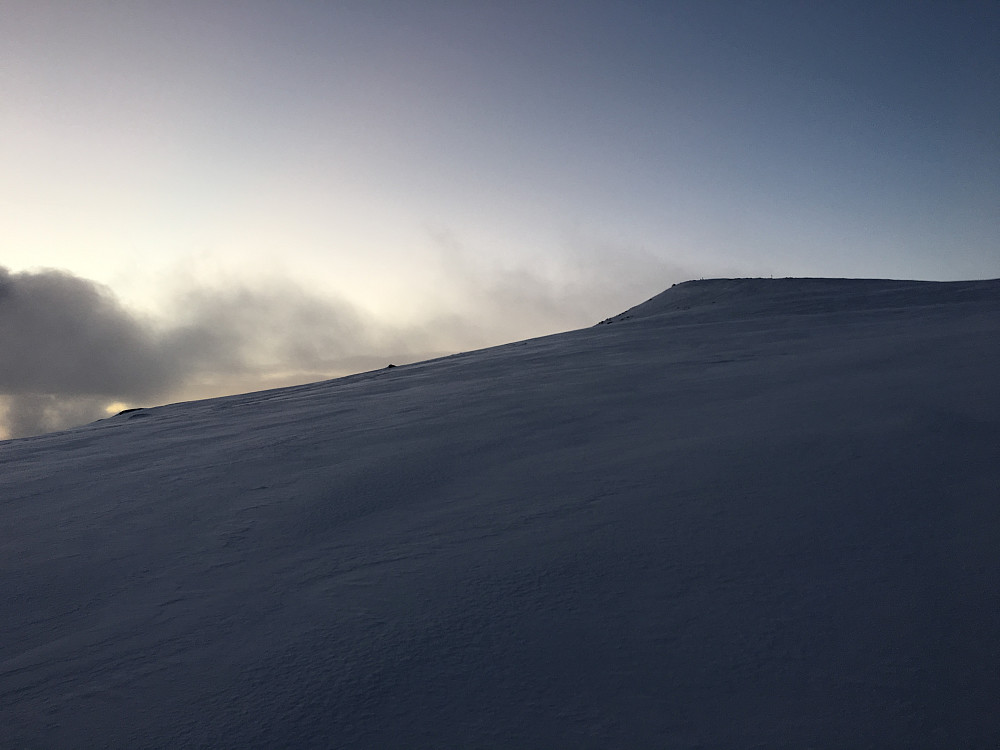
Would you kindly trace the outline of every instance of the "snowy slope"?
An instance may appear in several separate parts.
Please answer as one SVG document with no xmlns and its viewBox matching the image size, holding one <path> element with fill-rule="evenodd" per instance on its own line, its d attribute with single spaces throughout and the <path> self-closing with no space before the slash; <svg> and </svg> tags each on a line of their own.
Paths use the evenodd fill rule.
<svg viewBox="0 0 1000 750">
<path fill-rule="evenodd" d="M 63 433 L 0 443 L 0 592 L 0 745 L 7 747 L 988 747 L 1000 734 L 1000 369 L 1000 281 L 948 283 L 780 279 L 688 282 L 594 328 L 311 385 L 137 411 Z"/>
</svg>

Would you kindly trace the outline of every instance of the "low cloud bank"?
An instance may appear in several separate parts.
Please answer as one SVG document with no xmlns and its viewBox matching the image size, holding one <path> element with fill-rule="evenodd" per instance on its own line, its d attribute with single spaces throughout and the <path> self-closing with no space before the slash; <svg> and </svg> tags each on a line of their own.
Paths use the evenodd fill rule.
<svg viewBox="0 0 1000 750">
<path fill-rule="evenodd" d="M 90 281 L 59 271 L 14 274 L 0 267 L 0 349 L 4 353 L 0 365 L 0 390 L 9 395 L 58 393 L 69 396 L 119 394 L 124 397 L 145 397 L 166 387 L 176 375 L 176 369 L 160 346 L 151 328 L 125 310 L 108 290 Z"/>
<path fill-rule="evenodd" d="M 64 272 L 13 273 L 0 267 L 0 434 L 9 438 L 29 435 L 86 422 L 104 415 L 104 406 L 112 401 L 148 398 L 167 389 L 178 378 L 180 365 L 167 357 L 150 327 L 124 309 L 106 288 Z"/>
<path fill-rule="evenodd" d="M 271 285 L 268 289 L 188 289 L 176 298 L 177 311 L 169 322 L 147 319 L 124 307 L 109 289 L 89 280 L 58 270 L 18 273 L 0 269 L 0 436 L 20 437 L 58 429 L 104 417 L 111 403 L 133 404 L 214 395 L 318 379 L 339 374 L 366 355 L 376 362 L 379 349 L 396 341 L 362 322 L 356 311 L 347 304 L 310 295 L 290 284 Z"/>
<path fill-rule="evenodd" d="M 562 269 L 560 281 L 524 268 L 505 269 L 480 265 L 454 240 L 443 236 L 438 243 L 447 286 L 451 291 L 447 309 L 404 324 L 374 320 L 343 299 L 312 293 L 289 281 L 273 280 L 252 286 L 232 284 L 217 289 L 195 285 L 172 292 L 173 312 L 155 320 L 126 308 L 107 287 L 61 270 L 14 273 L 0 266 L 0 437 L 21 437 L 61 429 L 105 417 L 114 404 L 147 405 L 290 385 L 421 359 L 587 325 L 637 302 L 637 281 L 608 286 L 609 251 L 574 268 Z M 652 261 L 632 279 L 659 276 L 669 287 L 669 273 Z"/>
</svg>

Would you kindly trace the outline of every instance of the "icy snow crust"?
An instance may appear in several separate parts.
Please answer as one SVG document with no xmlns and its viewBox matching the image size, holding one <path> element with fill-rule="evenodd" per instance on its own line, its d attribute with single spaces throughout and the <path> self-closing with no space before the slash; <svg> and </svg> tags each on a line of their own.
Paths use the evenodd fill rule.
<svg viewBox="0 0 1000 750">
<path fill-rule="evenodd" d="M 0 443 L 0 592 L 0 745 L 7 747 L 987 747 L 1000 735 L 1000 281 L 943 283 L 783 279 L 688 282 L 594 328 L 300 387 L 131 412 L 68 432 Z"/>
</svg>

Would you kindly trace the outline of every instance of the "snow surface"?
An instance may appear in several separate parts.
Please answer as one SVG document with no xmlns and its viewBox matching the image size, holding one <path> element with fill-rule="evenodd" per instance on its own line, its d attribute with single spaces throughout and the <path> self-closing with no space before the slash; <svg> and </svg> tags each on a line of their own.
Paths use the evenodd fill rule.
<svg viewBox="0 0 1000 750">
<path fill-rule="evenodd" d="M 0 443 L 0 592 L 0 745 L 7 747 L 991 747 L 1000 729 L 1000 281 L 941 283 L 807 279 L 690 281 L 593 328 L 310 385 L 135 411 L 70 431 Z"/>
</svg>

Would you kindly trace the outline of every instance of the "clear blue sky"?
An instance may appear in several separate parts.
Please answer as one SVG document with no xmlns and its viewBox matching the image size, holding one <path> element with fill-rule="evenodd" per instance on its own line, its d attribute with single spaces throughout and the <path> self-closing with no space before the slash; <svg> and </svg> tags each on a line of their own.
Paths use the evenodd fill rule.
<svg viewBox="0 0 1000 750">
<path fill-rule="evenodd" d="M 713 1 L 672 2 L 260 1 L 59 2 L 6 0 L 0 22 L 0 264 L 15 272 L 54 267 L 106 285 L 129 310 L 165 325 L 190 318 L 207 297 L 230 300 L 230 308 L 311 300 L 307 318 L 335 308 L 366 331 L 367 345 L 342 349 L 353 356 L 403 347 L 442 352 L 594 323 L 685 278 L 724 275 L 790 275 L 951 279 L 1000 277 L 1000 4 L 994 2 Z"/>
</svg>

